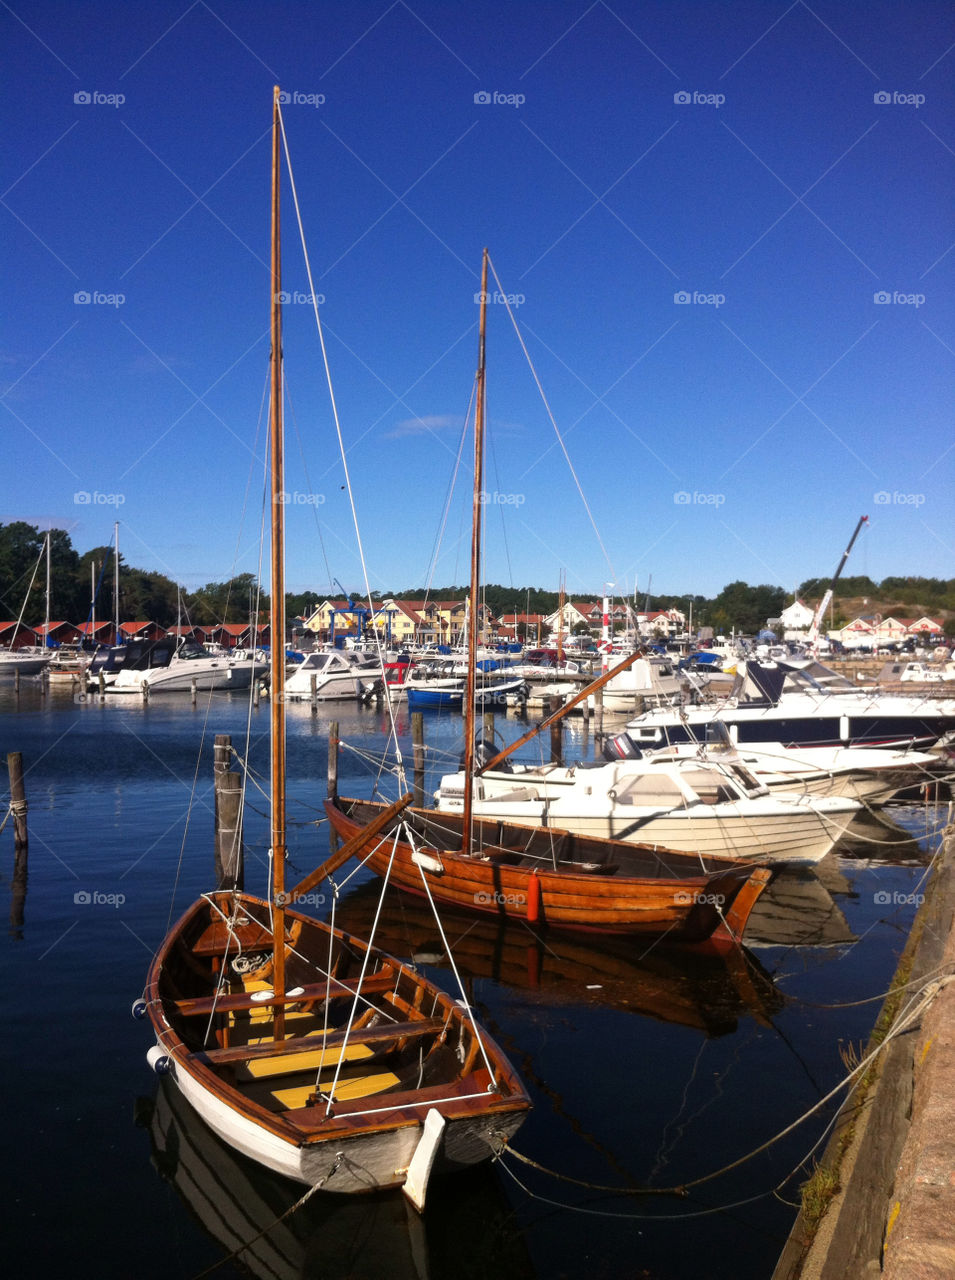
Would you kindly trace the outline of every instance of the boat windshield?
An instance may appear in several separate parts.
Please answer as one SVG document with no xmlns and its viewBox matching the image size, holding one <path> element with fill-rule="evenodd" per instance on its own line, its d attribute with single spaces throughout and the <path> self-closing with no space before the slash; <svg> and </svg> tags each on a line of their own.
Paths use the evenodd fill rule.
<svg viewBox="0 0 955 1280">
<path fill-rule="evenodd" d="M 786 688 L 803 692 L 859 692 L 858 686 L 854 685 L 850 680 L 818 662 L 813 661 L 806 666 L 797 668 L 780 663 L 786 672 Z"/>
<path fill-rule="evenodd" d="M 185 641 L 176 654 L 177 660 L 188 660 L 201 659 L 210 656 L 208 652 L 201 646 L 195 642 L 191 641 Z"/>
</svg>

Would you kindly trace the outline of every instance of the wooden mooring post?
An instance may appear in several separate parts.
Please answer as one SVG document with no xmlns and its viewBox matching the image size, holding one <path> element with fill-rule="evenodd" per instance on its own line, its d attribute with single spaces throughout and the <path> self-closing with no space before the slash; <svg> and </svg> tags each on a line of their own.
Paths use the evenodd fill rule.
<svg viewBox="0 0 955 1280">
<path fill-rule="evenodd" d="M 27 818 L 28 806 L 25 793 L 22 754 L 18 752 L 8 753 L 7 760 L 10 789 L 10 813 L 13 819 L 15 849 L 18 855 L 21 850 L 25 859 L 28 848 L 28 833 Z"/>
<path fill-rule="evenodd" d="M 487 743 L 493 743 L 495 728 L 495 715 L 493 710 L 485 710 L 483 714 L 482 725 L 482 738 Z"/>
<path fill-rule="evenodd" d="M 8 754 L 7 760 L 10 785 L 10 814 L 13 818 L 15 843 L 10 916 L 11 935 L 16 939 L 21 939 L 25 915 L 25 905 L 28 871 L 28 854 L 27 803 L 24 785 L 22 755 L 18 752 Z"/>
<path fill-rule="evenodd" d="M 422 712 L 416 711 L 411 714 L 412 745 L 413 759 L 413 785 L 414 805 L 423 808 L 424 800 L 425 756 L 424 733 L 424 718 Z"/>
<path fill-rule="evenodd" d="M 239 773 L 231 770 L 232 748 L 230 735 L 216 735 L 214 749 L 215 837 L 215 877 L 218 888 L 243 890 L 244 886 L 244 851 L 242 835 L 242 779 Z"/>
<path fill-rule="evenodd" d="M 550 753 L 551 763 L 562 764 L 563 760 L 562 746 L 563 742 L 563 721 L 555 720 L 550 727 Z M 559 709 L 563 700 L 559 694 L 552 694 L 549 700 L 549 714 L 555 714 Z"/>
<path fill-rule="evenodd" d="M 329 735 L 327 779 L 327 793 L 329 798 L 335 800 L 338 796 L 338 778 L 340 739 L 339 734 L 339 721 L 330 722 Z"/>
</svg>

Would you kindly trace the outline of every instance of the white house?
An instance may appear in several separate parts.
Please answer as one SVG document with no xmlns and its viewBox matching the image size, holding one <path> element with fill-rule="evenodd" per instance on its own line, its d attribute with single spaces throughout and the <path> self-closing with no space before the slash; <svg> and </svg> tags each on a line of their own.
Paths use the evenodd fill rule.
<svg viewBox="0 0 955 1280">
<path fill-rule="evenodd" d="M 798 599 L 781 611 L 779 619 L 785 639 L 801 639 L 803 633 L 809 629 L 815 612 Z"/>
</svg>

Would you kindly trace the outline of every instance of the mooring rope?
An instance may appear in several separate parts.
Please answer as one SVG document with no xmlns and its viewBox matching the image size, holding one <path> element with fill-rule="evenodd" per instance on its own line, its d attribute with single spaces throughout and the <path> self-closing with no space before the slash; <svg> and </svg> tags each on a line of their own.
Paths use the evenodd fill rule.
<svg viewBox="0 0 955 1280">
<path fill-rule="evenodd" d="M 717 1179 L 749 1162 L 778 1143 L 830 1102 L 844 1088 L 853 1089 L 861 1076 L 893 1040 L 911 1028 L 943 989 L 955 980 L 955 974 L 923 983 L 920 996 L 915 997 L 898 1014 L 882 1040 L 841 1080 L 829 1092 L 789 1125 L 754 1149 L 718 1169 L 694 1179 L 666 1188 L 628 1187 L 614 1187 L 576 1178 L 548 1168 L 509 1145 L 498 1154 L 498 1163 L 519 1182 L 504 1161 L 504 1155 L 510 1154 L 523 1163 L 549 1176 L 599 1193 L 626 1196 L 671 1196 L 686 1199 L 692 1190 Z M 549 1200 L 523 1187 L 531 1197 L 567 1210 L 614 1217 L 655 1217 L 659 1215 L 634 1215 L 604 1212 Z M 722 1208 L 669 1216 L 692 1217 L 725 1210 L 737 1206 L 727 1205 Z M 776 1193 L 793 1176 L 794 1168 L 771 1192 Z M 770 1192 L 763 1192 L 751 1199 L 758 1199 Z M 818 1146 L 819 1138 L 811 1150 Z"/>
<path fill-rule="evenodd" d="M 302 1207 L 317 1191 L 321 1190 L 341 1166 L 344 1160 L 344 1152 L 339 1151 L 331 1169 L 302 1195 L 298 1200 L 250 1239 L 212 1265 L 196 1275 L 192 1280 L 199 1280 L 210 1275 L 227 1263 L 233 1261 L 276 1227 Z"/>
</svg>

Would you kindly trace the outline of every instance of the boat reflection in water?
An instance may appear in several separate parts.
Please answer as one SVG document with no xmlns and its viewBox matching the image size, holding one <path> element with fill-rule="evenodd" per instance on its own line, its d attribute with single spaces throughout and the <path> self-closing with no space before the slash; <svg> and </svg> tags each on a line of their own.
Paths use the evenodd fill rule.
<svg viewBox="0 0 955 1280">
<path fill-rule="evenodd" d="M 529 926 L 444 907 L 440 918 L 456 965 L 466 985 L 480 978 L 521 990 L 523 1002 L 542 1006 L 599 1005 L 697 1029 L 710 1037 L 735 1032 L 740 1018 L 746 1014 L 766 1024 L 782 1005 L 783 998 L 757 960 L 743 948 L 718 956 L 655 946 L 648 941 L 606 934 L 591 942 L 586 936 L 569 934 L 540 936 Z M 406 894 L 388 893 L 376 931 L 376 946 L 421 967 L 447 968 L 449 959 L 428 904 Z M 348 930 L 370 928 L 381 895 L 376 881 L 357 888 L 338 908 L 336 924 Z"/>
<path fill-rule="evenodd" d="M 752 912 L 747 927 L 746 944 L 755 948 L 786 946 L 793 947 L 835 947 L 855 942 L 857 938 L 833 895 L 850 893 L 848 883 L 840 872 L 836 861 L 831 855 L 815 866 L 785 868 L 778 873 Z"/>
<path fill-rule="evenodd" d="M 837 899 L 852 900 L 857 894 L 852 884 L 861 869 L 883 866 L 927 866 L 932 860 L 931 819 L 931 809 L 863 809 L 856 815 L 830 855 L 812 867 L 791 867 L 780 870 L 755 905 L 748 920 L 745 941 L 752 948 L 780 946 L 807 947 L 836 947 L 857 942 L 857 935 L 853 932 Z"/>
<path fill-rule="evenodd" d="M 521 1280 L 536 1274 L 496 1175 L 487 1165 L 435 1183 L 429 1190 L 429 1216 L 419 1216 L 402 1193 L 381 1192 L 347 1198 L 319 1192 L 293 1212 L 288 1212 L 303 1196 L 303 1187 L 242 1156 L 213 1133 L 166 1076 L 161 1079 L 155 1097 L 137 1099 L 137 1124 L 149 1130 L 153 1163 L 160 1176 L 174 1188 L 193 1217 L 224 1251 L 223 1261 L 234 1255 L 237 1272 L 269 1280 L 298 1280 L 388 1276 L 390 1280 L 423 1280 L 450 1273 L 463 1241 L 468 1240 L 469 1260 L 480 1268 L 480 1252 L 487 1251 L 487 1269 L 472 1274 L 501 1274 Z"/>
</svg>

